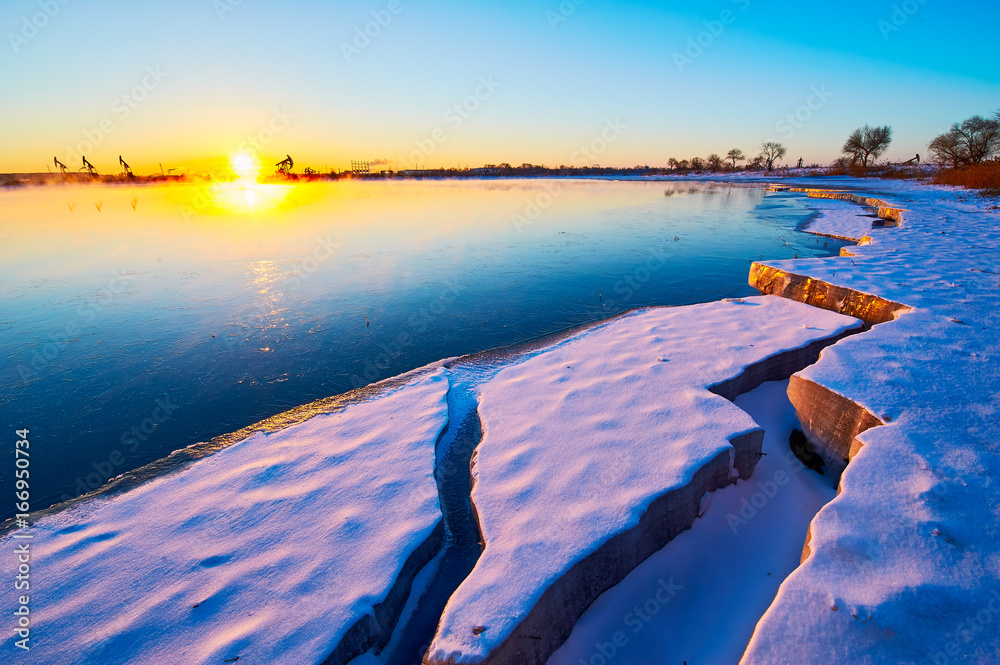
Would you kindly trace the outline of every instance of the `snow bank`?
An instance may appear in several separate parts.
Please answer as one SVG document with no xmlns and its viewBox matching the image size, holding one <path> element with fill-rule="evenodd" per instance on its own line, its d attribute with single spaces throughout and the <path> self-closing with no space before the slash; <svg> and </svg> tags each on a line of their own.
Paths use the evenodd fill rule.
<svg viewBox="0 0 1000 665">
<path fill-rule="evenodd" d="M 388 393 L 271 434 L 258 434 L 178 471 L 111 498 L 96 498 L 40 520 L 32 528 L 32 618 L 38 632 L 29 654 L 35 663 L 221 663 L 235 658 L 255 664 L 341 662 L 387 641 L 415 574 L 439 549 L 442 533 L 434 466 L 436 440 L 447 422 L 448 378 L 439 370 Z M 13 593 L 3 595 L 2 614 L 13 616 Z M 15 543 L 16 532 L 0 539 L 0 548 L 13 551 Z"/>
<path fill-rule="evenodd" d="M 480 411 L 485 436 L 473 459 L 473 501 L 486 547 L 474 570 L 450 599 L 425 663 L 541 663 L 566 639 L 579 616 L 593 600 L 695 520 L 705 494 L 750 475 L 760 455 L 762 431 L 750 417 L 726 398 L 813 363 L 821 347 L 861 325 L 857 320 L 771 296 L 678 308 L 641 310 L 559 344 L 499 372 L 481 386 Z"/>
<path fill-rule="evenodd" d="M 758 625 L 743 660 L 748 665 L 782 663 L 810 664 L 903 663 L 935 664 L 1000 662 L 1000 429 L 996 424 L 1000 408 L 1000 312 L 1000 215 L 985 202 L 950 189 L 899 182 L 863 182 L 906 211 L 900 228 L 870 230 L 870 242 L 839 258 L 768 262 L 758 274 L 790 273 L 844 291 L 902 304 L 909 308 L 866 333 L 842 341 L 826 350 L 818 363 L 792 378 L 790 392 L 801 419 L 811 423 L 815 443 L 852 460 L 842 475 L 839 496 L 815 516 L 803 565 L 783 583 L 776 599 Z M 818 390 L 856 407 L 848 413 L 833 399 L 815 399 Z M 865 430 L 862 418 L 874 419 Z M 832 299 L 824 306 L 840 309 Z"/>
</svg>

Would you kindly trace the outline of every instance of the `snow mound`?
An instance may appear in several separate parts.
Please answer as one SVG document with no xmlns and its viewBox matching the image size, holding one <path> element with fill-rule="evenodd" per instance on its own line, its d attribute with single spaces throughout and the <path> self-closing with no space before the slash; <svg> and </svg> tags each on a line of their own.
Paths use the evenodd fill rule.
<svg viewBox="0 0 1000 665">
<path fill-rule="evenodd" d="M 473 502 L 486 546 L 476 567 L 448 602 L 426 663 L 540 663 L 561 644 L 582 612 L 600 594 L 696 519 L 705 493 L 749 476 L 759 458 L 762 433 L 754 421 L 728 399 L 784 372 L 785 376 L 815 360 L 820 348 L 861 324 L 855 319 L 775 297 L 762 297 L 677 308 L 640 310 L 557 345 L 497 373 L 481 387 L 480 410 L 485 435 L 473 459 Z"/>
<path fill-rule="evenodd" d="M 440 370 L 391 392 L 271 434 L 257 434 L 178 471 L 115 497 L 93 500 L 40 520 L 31 528 L 32 540 L 14 540 L 19 531 L 0 539 L 4 551 L 28 541 L 38 568 L 31 579 L 32 615 L 40 633 L 30 652 L 33 662 L 55 665 L 63 663 L 220 663 L 239 657 L 241 663 L 319 663 L 331 655 L 340 663 L 387 639 L 415 572 L 433 556 L 441 541 L 441 516 L 434 473 L 435 444 L 447 421 L 448 378 Z M 2 614 L 12 617 L 14 594 L 4 594 Z"/>
</svg>

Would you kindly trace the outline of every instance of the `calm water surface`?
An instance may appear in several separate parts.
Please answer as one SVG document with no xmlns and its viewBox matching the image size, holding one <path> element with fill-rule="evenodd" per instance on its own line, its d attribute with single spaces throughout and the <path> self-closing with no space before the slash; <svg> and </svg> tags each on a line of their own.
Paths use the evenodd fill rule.
<svg viewBox="0 0 1000 665">
<path fill-rule="evenodd" d="M 297 405 L 383 379 L 436 360 L 518 342 L 638 306 L 690 304 L 756 293 L 746 283 L 750 259 L 832 255 L 843 245 L 796 231 L 810 214 L 797 195 L 736 186 L 643 182 L 529 180 L 337 182 L 215 193 L 200 185 L 130 187 L 76 186 L 26 188 L 0 192 L 0 356 L 0 418 L 12 442 L 14 428 L 30 428 L 33 508 L 93 490 L 108 478 L 167 455 L 171 451 L 234 430 Z M 13 481 L 13 445 L 3 447 L 0 479 L 6 488 Z"/>
</svg>

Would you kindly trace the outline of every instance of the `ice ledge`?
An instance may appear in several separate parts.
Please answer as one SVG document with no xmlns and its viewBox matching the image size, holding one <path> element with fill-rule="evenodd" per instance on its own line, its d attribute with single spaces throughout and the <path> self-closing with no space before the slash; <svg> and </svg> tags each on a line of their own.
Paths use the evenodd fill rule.
<svg viewBox="0 0 1000 665">
<path fill-rule="evenodd" d="M 907 306 L 881 297 L 800 274 L 759 262 L 754 262 L 750 269 L 749 283 L 764 295 L 775 295 L 858 318 L 870 325 L 874 325 L 893 320 L 898 314 L 910 310 Z"/>
</svg>

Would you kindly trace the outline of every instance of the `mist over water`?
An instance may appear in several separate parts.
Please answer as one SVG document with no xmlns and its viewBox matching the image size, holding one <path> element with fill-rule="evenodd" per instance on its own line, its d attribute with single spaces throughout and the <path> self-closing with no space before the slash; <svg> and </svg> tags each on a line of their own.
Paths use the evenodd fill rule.
<svg viewBox="0 0 1000 665">
<path fill-rule="evenodd" d="M 38 187 L 0 191 L 0 358 L 0 418 L 10 429 L 31 429 L 33 508 L 39 508 L 94 489 L 109 478 L 162 457 L 172 451 L 242 427 L 302 403 L 337 394 L 441 359 L 514 343 L 645 305 L 682 305 L 755 294 L 746 282 L 751 259 L 835 255 L 843 244 L 795 231 L 810 213 L 796 195 L 731 185 L 573 180 L 498 180 L 494 181 L 376 181 L 299 184 L 278 190 L 212 192 L 207 185 Z M 14 464 L 0 465 L 2 482 L 12 479 Z"/>
</svg>

